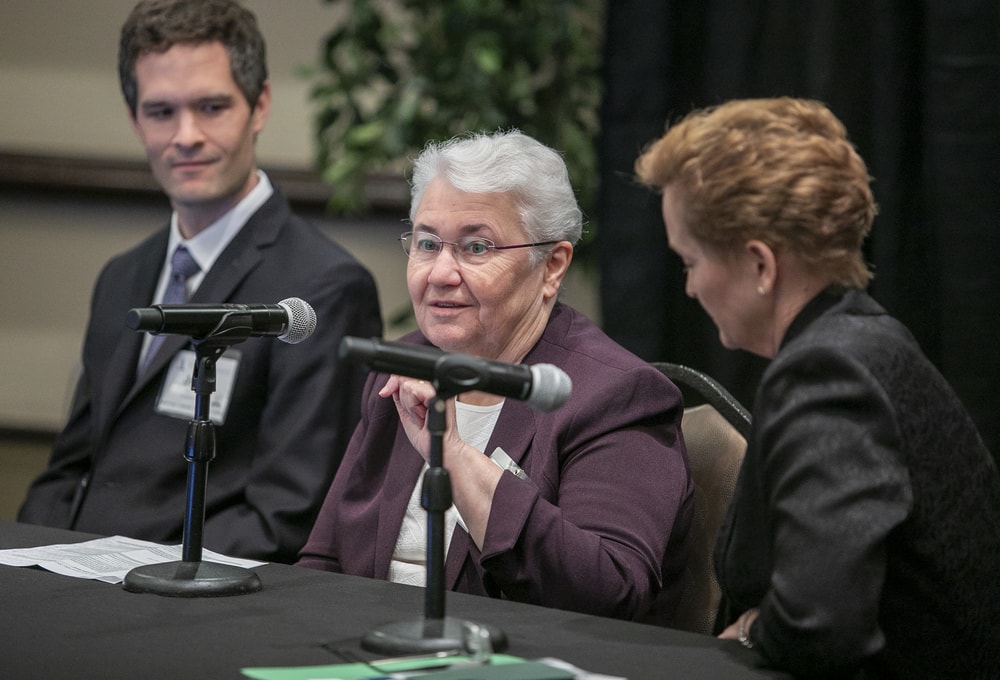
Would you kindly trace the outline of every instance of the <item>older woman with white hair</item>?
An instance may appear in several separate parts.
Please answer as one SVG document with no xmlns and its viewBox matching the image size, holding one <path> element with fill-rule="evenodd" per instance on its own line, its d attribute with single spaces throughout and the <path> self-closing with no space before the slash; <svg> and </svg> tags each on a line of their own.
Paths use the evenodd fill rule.
<svg viewBox="0 0 1000 680">
<path fill-rule="evenodd" d="M 520 402 L 481 392 L 467 392 L 447 401 L 448 426 L 443 437 L 443 462 L 452 482 L 454 505 L 446 516 L 446 586 L 453 590 L 614 617 L 669 623 L 679 595 L 692 510 L 692 486 L 679 427 L 683 404 L 678 389 L 655 369 L 611 340 L 581 313 L 558 301 L 558 294 L 582 229 L 582 218 L 561 156 L 519 131 L 474 134 L 428 145 L 414 164 L 410 230 L 399 238 L 408 257 L 407 284 L 419 330 L 403 340 L 502 362 L 557 365 L 572 378 L 572 394 L 560 409 L 543 414 Z M 430 453 L 426 414 L 435 393 L 432 384 L 407 377 L 371 374 L 364 392 L 361 421 L 299 562 L 305 566 L 413 584 L 425 583 L 426 516 L 419 499 L 421 474 Z"/>
</svg>

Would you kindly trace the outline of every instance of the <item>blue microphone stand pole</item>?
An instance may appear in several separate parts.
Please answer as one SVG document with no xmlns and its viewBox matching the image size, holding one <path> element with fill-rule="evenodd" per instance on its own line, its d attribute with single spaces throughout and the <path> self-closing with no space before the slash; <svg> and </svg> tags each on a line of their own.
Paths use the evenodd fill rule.
<svg viewBox="0 0 1000 680">
<path fill-rule="evenodd" d="M 127 573 L 122 587 L 129 592 L 157 594 L 178 597 L 209 597 L 245 594 L 259 591 L 262 586 L 260 579 L 253 571 L 237 566 L 202 561 L 205 503 L 209 463 L 215 458 L 215 431 L 210 416 L 211 393 L 215 392 L 217 359 L 233 344 L 243 341 L 245 337 L 231 335 L 221 338 L 210 337 L 193 340 L 196 350 L 196 361 L 191 387 L 196 394 L 194 419 L 190 421 L 186 438 L 185 458 L 188 462 L 187 475 L 187 501 L 185 509 L 182 551 L 182 560 L 136 567 Z"/>
</svg>

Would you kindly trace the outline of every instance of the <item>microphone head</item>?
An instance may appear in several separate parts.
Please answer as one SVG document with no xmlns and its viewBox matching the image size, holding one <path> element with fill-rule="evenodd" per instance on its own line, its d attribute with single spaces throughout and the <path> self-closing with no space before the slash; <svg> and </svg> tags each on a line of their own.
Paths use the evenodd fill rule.
<svg viewBox="0 0 1000 680">
<path fill-rule="evenodd" d="M 287 329 L 277 338 L 289 344 L 296 344 L 308 338 L 315 331 L 317 320 L 315 312 L 309 304 L 301 299 L 293 297 L 281 301 L 277 304 L 286 310 L 288 317 Z"/>
<path fill-rule="evenodd" d="M 561 406 L 570 396 L 572 385 L 570 377 L 561 369 L 551 364 L 536 364 L 530 366 L 532 378 L 531 389 L 526 401 L 534 408 L 543 412 L 550 412 Z"/>
</svg>

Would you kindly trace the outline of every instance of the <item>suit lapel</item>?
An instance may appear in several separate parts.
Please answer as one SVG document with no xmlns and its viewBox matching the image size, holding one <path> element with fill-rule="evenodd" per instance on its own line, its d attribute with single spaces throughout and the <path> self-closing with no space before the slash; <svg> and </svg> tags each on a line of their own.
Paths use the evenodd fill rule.
<svg viewBox="0 0 1000 680">
<path fill-rule="evenodd" d="M 378 527 L 375 539 L 375 549 L 373 573 L 377 578 L 387 578 L 390 563 L 398 538 L 404 515 L 415 484 L 422 484 L 421 471 L 423 467 L 423 458 L 410 444 L 401 426 L 396 431 L 396 443 L 388 450 L 397 452 L 389 457 L 383 494 L 391 501 L 380 504 Z"/>
<path fill-rule="evenodd" d="M 193 303 L 216 303 L 233 302 L 232 297 L 236 289 L 261 262 L 262 256 L 255 235 L 255 222 L 259 222 L 255 215 L 240 231 L 219 257 L 214 265 L 207 273 L 201 284 L 189 300 Z M 268 302 L 270 301 L 242 300 L 240 302 Z"/>
<path fill-rule="evenodd" d="M 232 296 L 239 286 L 262 261 L 261 249 L 276 239 L 290 212 L 283 198 L 276 191 L 265 204 L 251 217 L 220 255 L 188 302 L 195 303 L 224 303 L 232 301 Z M 178 352 L 189 344 L 190 338 L 180 335 L 167 335 L 144 373 L 137 378 L 121 403 L 122 409 L 152 380 L 170 363 Z M 158 276 L 166 246 L 164 242 L 159 254 L 160 260 L 152 270 Z M 137 306 L 148 305 L 148 297 Z M 155 276 L 151 285 L 155 286 Z"/>
<path fill-rule="evenodd" d="M 125 327 L 123 318 L 118 344 L 112 349 L 114 360 L 107 362 L 106 374 L 100 378 L 104 383 L 103 389 L 97 391 L 101 399 L 98 409 L 98 431 L 105 433 L 115 418 L 136 393 L 136 367 L 144 338 L 144 334 Z M 131 273 L 121 284 L 125 301 L 124 307 L 131 308 L 147 306 L 154 293 L 165 255 L 168 238 L 168 230 L 162 230 L 138 252 Z"/>
<path fill-rule="evenodd" d="M 497 447 L 503 449 L 513 461 L 523 468 L 525 455 L 536 433 L 535 412 L 522 401 L 507 399 L 486 448 L 486 454 L 490 456 Z"/>
<path fill-rule="evenodd" d="M 515 463 L 521 467 L 536 431 L 533 411 L 522 401 L 507 399 L 486 448 L 485 455 L 490 455 L 498 447 L 503 449 Z M 460 527 L 456 527 L 445 562 L 445 587 L 454 591 L 462 574 L 463 565 L 472 553 L 478 556 L 479 552 L 468 533 Z M 475 566 L 477 572 L 482 572 L 477 562 Z"/>
</svg>

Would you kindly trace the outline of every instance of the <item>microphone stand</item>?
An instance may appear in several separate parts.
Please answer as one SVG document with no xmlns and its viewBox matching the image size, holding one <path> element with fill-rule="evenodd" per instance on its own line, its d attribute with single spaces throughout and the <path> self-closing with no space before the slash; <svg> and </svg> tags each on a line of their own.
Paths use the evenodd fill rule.
<svg viewBox="0 0 1000 680">
<path fill-rule="evenodd" d="M 262 586 L 260 579 L 253 571 L 242 567 L 202 561 L 203 536 L 205 516 L 205 500 L 209 463 L 215 458 L 215 437 L 214 426 L 209 416 L 211 397 L 216 385 L 216 362 L 230 346 L 246 339 L 238 334 L 224 337 L 209 337 L 193 340 L 197 358 L 193 373 L 192 388 L 196 395 L 194 419 L 190 421 L 186 439 L 185 458 L 188 462 L 187 491 L 183 535 L 182 560 L 178 561 L 135 567 L 126 574 L 123 583 L 124 590 L 139 593 L 150 593 L 178 597 L 209 597 L 245 594 L 259 591 Z"/>
<path fill-rule="evenodd" d="M 451 483 L 448 472 L 443 465 L 443 437 L 446 427 L 446 403 L 448 399 L 466 390 L 461 384 L 443 385 L 437 378 L 434 382 L 436 393 L 428 409 L 427 420 L 430 440 L 429 466 L 422 479 L 421 504 L 428 514 L 426 554 L 427 583 L 425 590 L 425 610 L 422 618 L 391 623 L 368 633 L 361 639 L 361 646 L 369 652 L 391 655 L 476 651 L 467 648 L 488 642 L 490 651 L 503 651 L 507 646 L 506 634 L 494 627 L 445 616 L 445 575 L 444 514 L 452 503 Z"/>
</svg>

